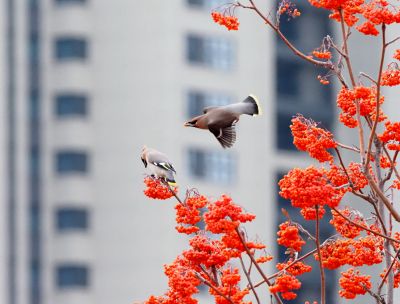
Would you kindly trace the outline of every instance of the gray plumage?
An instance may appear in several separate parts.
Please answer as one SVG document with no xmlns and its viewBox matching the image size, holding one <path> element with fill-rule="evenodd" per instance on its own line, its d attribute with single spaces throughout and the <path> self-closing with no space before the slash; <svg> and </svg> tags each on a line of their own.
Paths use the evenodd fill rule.
<svg viewBox="0 0 400 304">
<path fill-rule="evenodd" d="M 208 129 L 215 136 L 222 146 L 224 148 L 231 148 L 236 140 L 236 133 L 235 126 L 239 119 L 240 115 L 244 114 L 253 116 L 261 114 L 261 108 L 256 97 L 250 94 L 246 99 L 241 102 L 224 106 L 215 106 L 207 107 L 202 110 L 204 114 L 193 118 L 184 124 L 184 125 L 201 129 Z"/>
<path fill-rule="evenodd" d="M 154 149 L 144 146 L 141 153 L 141 159 L 143 163 L 146 168 L 148 167 L 150 171 L 155 177 L 164 179 L 171 185 L 176 185 L 174 174 L 176 174 L 176 170 L 174 168 L 172 164 L 166 155 Z"/>
</svg>

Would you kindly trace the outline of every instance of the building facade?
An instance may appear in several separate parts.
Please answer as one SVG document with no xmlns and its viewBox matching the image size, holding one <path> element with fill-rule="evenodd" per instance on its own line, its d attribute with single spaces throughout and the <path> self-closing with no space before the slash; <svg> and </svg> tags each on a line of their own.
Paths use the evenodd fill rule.
<svg viewBox="0 0 400 304">
<path fill-rule="evenodd" d="M 178 173 L 181 195 L 189 188 L 195 188 L 214 199 L 223 193 L 231 195 L 236 202 L 257 215 L 257 220 L 248 227 L 249 235 L 256 235 L 267 244 L 273 244 L 281 207 L 277 194 L 276 179 L 293 166 L 306 166 L 310 163 L 305 154 L 294 151 L 288 126 L 292 116 L 299 112 L 334 129 L 332 92 L 318 83 L 312 67 L 303 64 L 285 49 L 263 22 L 249 11 L 237 11 L 241 23 L 239 32 L 230 32 L 214 24 L 210 16 L 210 9 L 226 1 L 206 0 L 147 1 L 39 0 L 6 0 L 0 4 L 2 19 L 0 41 L 1 68 L 0 83 L 1 147 L 0 184 L 2 227 L 0 254 L 0 302 L 10 304 L 130 303 L 146 299 L 151 294 L 162 294 L 167 288 L 162 265 L 173 261 L 188 241 L 174 232 L 174 203 L 149 200 L 143 195 L 144 168 L 138 157 L 144 143 L 169 155 Z M 264 111 L 261 117 L 242 117 L 237 129 L 238 139 L 233 149 L 223 150 L 209 132 L 183 127 L 183 123 L 191 116 L 199 114 L 204 106 L 225 104 L 241 100 L 251 93 L 258 96 Z M 329 26 L 314 27 L 323 19 L 309 20 L 300 20 L 283 24 L 287 35 L 304 51 L 316 48 Z M 279 256 L 278 248 L 270 247 L 271 254 Z M 268 2 L 268 10 L 274 10 L 273 4 Z"/>
</svg>

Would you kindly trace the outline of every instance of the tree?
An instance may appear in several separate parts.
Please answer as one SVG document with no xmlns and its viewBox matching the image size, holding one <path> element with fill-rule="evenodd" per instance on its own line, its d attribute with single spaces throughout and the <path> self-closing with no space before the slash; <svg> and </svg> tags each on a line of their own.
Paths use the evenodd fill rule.
<svg viewBox="0 0 400 304">
<path fill-rule="evenodd" d="M 396 163 L 400 148 L 400 122 L 391 122 L 381 109 L 385 100 L 381 88 L 400 85 L 400 70 L 397 62 L 400 58 L 400 48 L 393 54 L 388 54 L 388 46 L 398 42 L 399 38 L 387 42 L 386 36 L 389 26 L 400 22 L 400 8 L 383 0 L 308 0 L 311 5 L 331 12 L 329 17 L 340 25 L 342 40 L 338 42 L 326 35 L 321 44 L 308 55 L 297 49 L 280 30 L 280 20 L 284 16 L 290 19 L 300 17 L 301 13 L 292 2 L 285 0 L 281 1 L 275 14 L 266 14 L 251 0 L 224 5 L 211 13 L 214 21 L 230 30 L 239 30 L 239 23 L 235 13 L 238 8 L 252 11 L 272 29 L 295 55 L 315 66 L 326 70 L 326 74 L 317 76 L 322 85 L 330 85 L 331 79 L 336 78 L 341 87 L 337 95 L 337 105 L 341 111 L 339 119 L 346 127 L 356 129 L 358 134 L 358 144 L 346 145 L 336 140 L 331 132 L 322 128 L 314 121 L 301 115 L 293 117 L 291 127 L 294 145 L 318 161 L 321 165 L 304 168 L 293 168 L 279 181 L 280 195 L 297 208 L 305 220 L 315 222 L 315 234 L 311 235 L 301 223 L 293 222 L 284 210 L 287 220 L 279 225 L 277 244 L 287 248 L 288 260 L 284 263 L 276 263 L 277 272 L 267 276 L 261 264 L 273 262 L 273 257 L 266 254 L 264 244 L 249 240 L 242 225 L 255 219 L 254 215 L 247 213 L 228 196 L 224 195 L 217 201 L 209 201 L 207 197 L 193 190 L 187 191 L 185 199 L 179 197 L 176 190 L 163 181 L 149 177 L 145 179 L 147 196 L 157 199 L 176 198 L 176 231 L 190 235 L 190 248 L 182 253 L 172 264 L 165 266 L 165 273 L 169 280 L 169 289 L 162 297 L 151 296 L 145 303 L 198 303 L 194 296 L 201 284 L 208 286 L 210 294 L 214 296 L 216 303 L 245 303 L 247 295 L 251 293 L 259 304 L 258 287 L 267 284 L 276 304 L 297 298 L 296 291 L 301 288 L 301 274 L 311 271 L 311 267 L 305 263 L 307 258 L 314 258 L 318 261 L 320 277 L 320 303 L 326 304 L 325 285 L 325 272 L 348 266 L 341 272 L 339 296 L 351 300 L 362 294 L 369 294 L 376 303 L 394 304 L 394 288 L 400 287 L 400 232 L 393 228 L 392 221 L 400 222 L 399 208 L 395 202 L 395 196 L 400 188 L 400 178 Z M 382 46 L 375 78 L 361 71 L 357 75 L 352 66 L 348 43 L 354 29 L 365 35 L 376 36 Z M 370 206 L 371 213 L 363 216 L 358 210 L 341 206 L 342 197 L 351 195 L 361 199 Z M 327 210 L 332 216 L 330 223 L 338 233 L 325 240 L 320 239 L 320 222 Z M 373 286 L 370 276 L 361 273 L 360 266 L 382 265 L 378 286 Z M 354 160 L 346 165 L 341 154 L 345 149 L 353 154 Z M 301 249 L 307 242 L 313 242 L 315 249 L 304 254 Z M 228 263 L 234 259 L 239 261 L 242 273 Z M 257 283 L 253 278 L 254 271 L 263 279 Z M 200 229 L 198 224 L 203 220 L 206 228 Z M 245 287 L 239 284 L 242 280 L 247 282 Z"/>
</svg>

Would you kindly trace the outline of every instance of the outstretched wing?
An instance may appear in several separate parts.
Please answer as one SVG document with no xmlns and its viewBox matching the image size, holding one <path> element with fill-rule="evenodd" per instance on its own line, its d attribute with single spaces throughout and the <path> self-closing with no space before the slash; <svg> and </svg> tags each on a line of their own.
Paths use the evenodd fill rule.
<svg viewBox="0 0 400 304">
<path fill-rule="evenodd" d="M 208 106 L 210 107 L 206 107 L 203 109 L 203 113 L 205 114 L 211 110 L 218 108 L 220 107 L 216 106 Z"/>
<path fill-rule="evenodd" d="M 219 128 L 218 126 L 210 124 L 209 127 L 210 132 L 213 133 L 217 140 L 219 141 L 223 148 L 228 148 L 232 147 L 236 140 L 236 133 L 235 126 L 234 124 L 228 127 L 223 128 Z"/>
</svg>

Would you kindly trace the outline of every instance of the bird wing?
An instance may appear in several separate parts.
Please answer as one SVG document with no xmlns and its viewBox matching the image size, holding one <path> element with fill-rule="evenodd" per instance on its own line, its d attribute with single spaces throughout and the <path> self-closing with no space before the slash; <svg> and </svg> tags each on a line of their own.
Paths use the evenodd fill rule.
<svg viewBox="0 0 400 304">
<path fill-rule="evenodd" d="M 171 163 L 163 162 L 158 162 L 160 163 L 154 162 L 153 163 L 153 164 L 161 168 L 163 168 L 167 170 L 167 171 L 171 171 L 175 173 L 176 173 L 176 171 L 172 165 Z"/>
<path fill-rule="evenodd" d="M 147 157 L 147 161 L 152 164 L 160 168 L 176 173 L 176 171 L 171 163 L 168 159 L 163 153 L 156 151 L 152 151 L 148 153 Z"/>
<path fill-rule="evenodd" d="M 208 106 L 210 107 L 206 107 L 203 109 L 203 113 L 205 114 L 211 110 L 218 108 L 220 107 L 216 106 Z"/>
<path fill-rule="evenodd" d="M 223 128 L 222 128 L 215 124 L 209 124 L 209 131 L 214 134 L 214 135 L 218 141 L 219 141 L 223 148 L 228 148 L 232 147 L 236 140 L 236 136 L 235 123 L 230 126 Z"/>
</svg>

